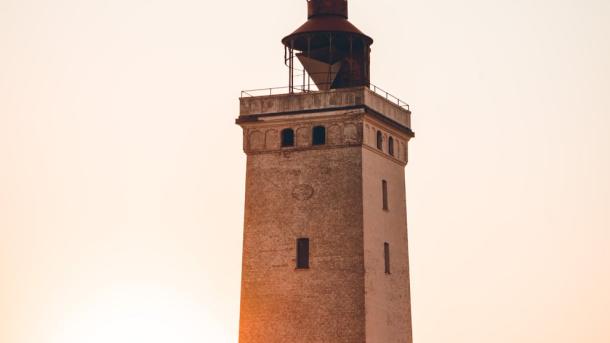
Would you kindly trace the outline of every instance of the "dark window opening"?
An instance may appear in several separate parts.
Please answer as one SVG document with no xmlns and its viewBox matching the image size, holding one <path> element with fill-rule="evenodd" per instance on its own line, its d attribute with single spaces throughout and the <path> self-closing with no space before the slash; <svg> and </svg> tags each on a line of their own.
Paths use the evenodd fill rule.
<svg viewBox="0 0 610 343">
<path fill-rule="evenodd" d="M 294 146 L 294 130 L 289 128 L 287 129 L 282 130 L 281 135 L 281 146 L 284 147 L 289 147 Z"/>
<path fill-rule="evenodd" d="M 392 156 L 394 156 L 394 140 L 391 136 L 388 141 L 388 153 Z"/>
<path fill-rule="evenodd" d="M 383 210 L 388 210 L 388 189 L 387 182 L 386 180 L 382 180 L 382 198 Z"/>
<path fill-rule="evenodd" d="M 326 142 L 326 131 L 324 126 L 317 126 L 313 128 L 312 136 L 313 138 L 312 144 L 315 145 L 324 145 Z"/>
<path fill-rule="evenodd" d="M 377 147 L 379 150 L 383 150 L 383 137 L 381 131 L 377 131 Z"/>
<path fill-rule="evenodd" d="M 385 272 L 386 274 L 390 274 L 390 247 L 388 242 L 384 243 L 384 254 Z"/>
<path fill-rule="evenodd" d="M 299 269 L 308 269 L 309 267 L 309 239 L 307 238 L 299 238 L 301 239 L 297 239 L 297 264 L 296 268 Z"/>
</svg>

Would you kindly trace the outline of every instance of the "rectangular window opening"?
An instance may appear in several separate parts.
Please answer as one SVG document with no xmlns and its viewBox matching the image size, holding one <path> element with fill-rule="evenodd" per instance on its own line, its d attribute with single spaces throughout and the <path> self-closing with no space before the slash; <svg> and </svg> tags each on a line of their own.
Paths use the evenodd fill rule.
<svg viewBox="0 0 610 343">
<path fill-rule="evenodd" d="M 308 269 L 309 267 L 309 239 L 307 238 L 300 238 L 298 239 L 297 240 L 297 264 L 296 268 L 299 269 Z"/>
<path fill-rule="evenodd" d="M 385 272 L 386 274 L 390 274 L 390 247 L 388 242 L 384 243 L 384 256 L 385 268 Z"/>
<path fill-rule="evenodd" d="M 312 145 L 316 146 L 319 145 L 324 145 L 326 142 L 326 130 L 324 126 L 317 126 L 313 128 L 312 135 Z"/>
<path fill-rule="evenodd" d="M 281 146 L 284 147 L 290 147 L 294 146 L 294 130 L 289 128 L 287 129 L 282 130 L 281 135 Z"/>
<path fill-rule="evenodd" d="M 387 182 L 386 180 L 382 180 L 382 186 L 383 210 L 387 210 L 389 209 L 388 204 L 388 189 Z"/>
</svg>

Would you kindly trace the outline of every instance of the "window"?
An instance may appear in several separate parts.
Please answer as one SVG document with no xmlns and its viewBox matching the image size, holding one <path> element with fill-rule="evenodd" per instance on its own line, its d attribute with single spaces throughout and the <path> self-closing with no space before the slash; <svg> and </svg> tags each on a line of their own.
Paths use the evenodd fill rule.
<svg viewBox="0 0 610 343">
<path fill-rule="evenodd" d="M 383 210 L 387 210 L 389 209 L 388 204 L 388 189 L 387 182 L 386 180 L 382 180 L 382 200 Z"/>
<path fill-rule="evenodd" d="M 299 269 L 308 269 L 309 267 L 309 239 L 307 238 L 300 238 L 298 239 L 297 240 L 297 263 L 296 268 Z"/>
<path fill-rule="evenodd" d="M 294 130 L 289 128 L 287 129 L 282 130 L 281 135 L 281 146 L 284 147 L 290 147 L 294 146 Z"/>
<path fill-rule="evenodd" d="M 390 247 L 388 242 L 384 243 L 384 254 L 385 272 L 386 274 L 390 274 Z"/>
<path fill-rule="evenodd" d="M 383 137 L 381 131 L 377 131 L 377 147 L 379 150 L 383 150 Z"/>
<path fill-rule="evenodd" d="M 317 126 L 313 128 L 312 135 L 313 139 L 312 141 L 312 145 L 324 145 L 326 140 L 326 131 L 324 126 Z"/>
<path fill-rule="evenodd" d="M 394 156 L 394 141 L 393 137 L 389 137 L 388 144 L 388 153 L 392 156 Z"/>
</svg>

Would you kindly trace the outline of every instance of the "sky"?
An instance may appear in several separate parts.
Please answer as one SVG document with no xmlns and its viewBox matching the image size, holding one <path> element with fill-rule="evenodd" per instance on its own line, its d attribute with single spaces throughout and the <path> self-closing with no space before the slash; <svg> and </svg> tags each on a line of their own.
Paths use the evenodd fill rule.
<svg viewBox="0 0 610 343">
<path fill-rule="evenodd" d="M 306 21 L 306 1 L 98 0 L 0 0 L 0 343 L 18 343 L 237 342 L 245 170 L 241 130 L 235 124 L 240 90 L 288 85 L 280 39 Z M 610 342 L 610 69 L 610 3 L 606 0 L 374 0 L 351 0 L 350 21 L 376 40 L 372 48 L 372 82 L 411 104 L 414 132 L 406 174 L 407 186 L 414 337 L 416 343 L 537 343 Z"/>
</svg>

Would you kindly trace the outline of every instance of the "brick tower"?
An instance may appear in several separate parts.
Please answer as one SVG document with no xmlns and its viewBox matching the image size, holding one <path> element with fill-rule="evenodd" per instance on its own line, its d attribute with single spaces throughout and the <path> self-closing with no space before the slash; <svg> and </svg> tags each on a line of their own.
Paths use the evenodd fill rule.
<svg viewBox="0 0 610 343">
<path fill-rule="evenodd" d="M 361 32 L 347 20 L 347 0 L 308 0 L 308 22 L 282 40 L 285 47 L 285 61 L 289 71 L 289 86 L 284 89 L 267 89 L 265 96 L 246 90 L 240 99 L 240 115 L 236 121 L 243 129 L 243 147 L 247 157 L 244 234 L 239 343 L 412 343 L 405 185 L 405 169 L 408 159 L 408 143 L 412 136 L 409 106 L 370 84 L 370 47 L 374 40 Z"/>
</svg>

